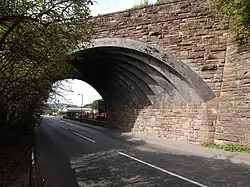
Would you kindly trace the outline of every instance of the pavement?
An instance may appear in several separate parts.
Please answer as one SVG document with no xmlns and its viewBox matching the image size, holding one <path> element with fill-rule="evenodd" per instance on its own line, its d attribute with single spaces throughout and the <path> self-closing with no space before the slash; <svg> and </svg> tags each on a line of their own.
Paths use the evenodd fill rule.
<svg viewBox="0 0 250 187">
<path fill-rule="evenodd" d="M 57 117 L 44 117 L 41 125 L 37 130 L 37 144 L 36 153 L 37 175 L 40 180 L 45 179 L 44 187 L 53 187 L 114 186 L 159 186 L 180 187 L 184 186 L 217 187 L 250 187 L 250 166 L 246 164 L 250 159 L 249 156 L 237 153 L 233 156 L 227 152 L 218 150 L 203 148 L 193 145 L 168 141 L 143 135 L 127 134 L 119 134 L 106 129 L 68 120 L 63 120 Z M 241 158 L 240 161 L 231 161 L 232 156 L 235 159 Z M 239 163 L 244 160 L 245 164 Z"/>
</svg>

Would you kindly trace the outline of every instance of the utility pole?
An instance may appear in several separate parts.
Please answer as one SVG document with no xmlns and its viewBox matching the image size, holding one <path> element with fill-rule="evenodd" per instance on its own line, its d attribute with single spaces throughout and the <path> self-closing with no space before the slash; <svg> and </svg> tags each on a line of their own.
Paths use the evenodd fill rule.
<svg viewBox="0 0 250 187">
<path fill-rule="evenodd" d="M 60 100 L 58 100 L 58 106 L 57 113 L 59 113 L 60 109 Z"/>
<path fill-rule="evenodd" d="M 82 109 L 83 105 L 83 94 L 79 94 L 77 95 L 81 95 L 81 119 L 83 115 L 83 110 L 82 112 L 83 108 Z"/>
</svg>

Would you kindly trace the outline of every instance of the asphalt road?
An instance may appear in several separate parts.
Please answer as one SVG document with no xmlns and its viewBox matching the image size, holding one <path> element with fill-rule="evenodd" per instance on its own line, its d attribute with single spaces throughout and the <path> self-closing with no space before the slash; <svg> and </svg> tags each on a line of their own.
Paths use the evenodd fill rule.
<svg viewBox="0 0 250 187">
<path fill-rule="evenodd" d="M 37 143 L 36 154 L 38 177 L 40 179 L 45 178 L 45 187 L 61 187 L 110 186 L 141 186 L 188 187 L 204 187 L 208 186 L 229 187 L 250 187 L 250 167 L 245 165 L 233 164 L 228 161 L 217 160 L 199 157 L 182 155 L 176 155 L 166 150 L 158 149 L 157 147 L 153 148 L 144 143 L 133 143 L 116 138 L 105 131 L 89 128 L 68 122 L 63 122 L 60 118 L 54 117 L 45 117 L 37 132 Z"/>
</svg>

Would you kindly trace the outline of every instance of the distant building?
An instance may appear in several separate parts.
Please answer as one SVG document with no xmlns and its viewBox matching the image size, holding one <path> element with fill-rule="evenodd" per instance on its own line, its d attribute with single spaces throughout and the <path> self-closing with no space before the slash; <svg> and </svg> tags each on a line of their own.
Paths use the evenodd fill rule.
<svg viewBox="0 0 250 187">
<path fill-rule="evenodd" d="M 82 115 L 86 115 L 91 113 L 92 109 L 90 108 L 73 107 L 68 107 L 67 109 L 67 107 L 63 110 L 67 110 L 64 112 L 66 112 L 68 117 L 80 117 L 81 115 L 82 112 Z"/>
</svg>

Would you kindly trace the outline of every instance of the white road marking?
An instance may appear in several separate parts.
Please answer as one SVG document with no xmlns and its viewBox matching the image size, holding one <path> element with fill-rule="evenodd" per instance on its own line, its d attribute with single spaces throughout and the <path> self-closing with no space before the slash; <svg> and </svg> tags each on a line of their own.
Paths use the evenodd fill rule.
<svg viewBox="0 0 250 187">
<path fill-rule="evenodd" d="M 93 143 L 95 143 L 97 142 L 93 140 L 80 134 L 76 132 L 73 132 L 74 134 L 87 140 Z"/>
<path fill-rule="evenodd" d="M 143 161 L 141 160 L 126 154 L 118 151 L 118 155 L 119 154 L 126 157 L 141 163 L 148 166 L 158 170 L 166 173 L 175 177 L 179 178 L 183 180 L 191 183 L 201 187 L 209 187 L 205 185 L 200 183 L 184 177 L 174 173 L 166 170 L 164 169 L 151 164 Z"/>
<path fill-rule="evenodd" d="M 31 159 L 32 161 L 32 167 L 35 163 L 34 154 L 34 150 L 32 149 Z"/>
<path fill-rule="evenodd" d="M 61 126 L 63 129 L 67 130 L 69 129 L 63 126 Z"/>
</svg>

